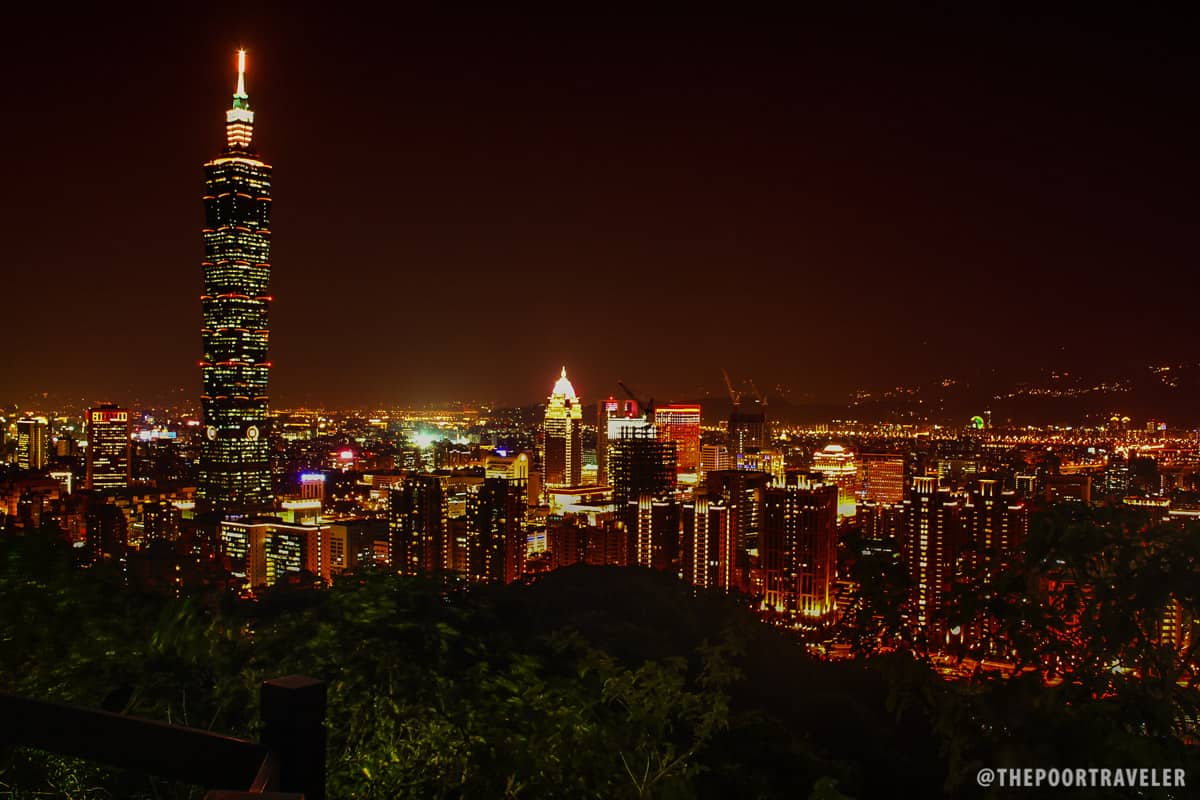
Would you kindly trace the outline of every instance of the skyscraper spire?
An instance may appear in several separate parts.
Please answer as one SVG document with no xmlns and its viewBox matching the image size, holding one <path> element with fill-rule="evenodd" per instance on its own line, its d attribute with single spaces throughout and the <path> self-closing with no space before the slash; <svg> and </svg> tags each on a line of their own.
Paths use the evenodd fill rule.
<svg viewBox="0 0 1200 800">
<path fill-rule="evenodd" d="M 238 58 L 238 76 L 237 87 L 233 97 L 232 107 L 226 111 L 226 125 L 227 145 L 230 150 L 249 151 L 253 133 L 254 112 L 250 110 L 245 84 L 246 50 L 240 48 L 237 52 Z"/>
<path fill-rule="evenodd" d="M 248 104 L 243 101 L 249 100 L 245 88 L 246 49 L 240 49 L 237 51 L 238 57 L 238 79 L 237 86 L 234 96 L 233 108 L 248 108 Z"/>
</svg>

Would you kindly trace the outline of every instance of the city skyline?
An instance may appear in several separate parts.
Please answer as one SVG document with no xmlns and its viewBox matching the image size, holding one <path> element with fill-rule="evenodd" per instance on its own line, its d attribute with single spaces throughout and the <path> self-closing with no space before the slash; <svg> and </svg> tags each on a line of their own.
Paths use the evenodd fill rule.
<svg viewBox="0 0 1200 800">
<path fill-rule="evenodd" d="M 1175 22 L 958 9 L 794 9 L 791 17 L 466 13 L 388 7 L 370 14 L 218 2 L 46 19 L 25 10 L 12 51 L 22 122 L 8 126 L 11 356 L 0 379 L 0 642 L 0 785 L 38 797 L 788 797 L 963 796 L 1037 787 L 1182 795 L 1200 764 L 1200 336 L 1191 319 L 1191 77 L 1196 56 Z"/>
<path fill-rule="evenodd" d="M 679 401 L 721 395 L 720 367 L 822 402 L 857 387 L 924 379 L 981 361 L 1100 363 L 1195 349 L 1188 332 L 1147 342 L 1139 325 L 1186 312 L 1187 292 L 1163 291 L 1186 275 L 1183 220 L 1190 111 L 1174 101 L 1192 55 L 1157 21 L 992 18 L 966 15 L 865 23 L 854 37 L 815 16 L 782 27 L 694 18 L 676 30 L 656 19 L 624 38 L 611 22 L 550 18 L 532 26 L 501 17 L 413 19 L 395 50 L 359 19 L 333 18 L 328 32 L 250 12 L 235 25 L 164 17 L 102 25 L 47 47 L 48 27 L 34 24 L 10 56 L 38 66 L 40 92 L 27 100 L 44 134 L 8 144 L 30 155 L 13 166 L 29 198 L 9 214 L 18 236 L 12 258 L 17 274 L 56 276 L 43 301 L 14 307 L 9 319 L 25 336 L 0 384 L 6 396 L 67 389 L 129 405 L 128 393 L 196 395 L 195 353 L 196 160 L 216 145 L 208 111 L 228 90 L 233 45 L 246 45 L 261 72 L 264 148 L 288 169 L 280 194 L 274 383 L 283 404 L 374 405 L 478 396 L 518 405 L 537 401 L 546 374 L 566 362 L 589 403 L 611 393 L 614 378 Z M 107 341 L 102 358 L 76 345 L 103 318 Z M 1130 336 L 1096 338 L 1114 317 L 1131 327 Z M 554 301 L 537 299 L 541 284 L 564 286 Z M 832 346 L 796 348 L 824 331 Z M 1018 121 L 1037 111 L 1037 130 Z M 938 66 L 952 53 L 954 75 Z"/>
</svg>

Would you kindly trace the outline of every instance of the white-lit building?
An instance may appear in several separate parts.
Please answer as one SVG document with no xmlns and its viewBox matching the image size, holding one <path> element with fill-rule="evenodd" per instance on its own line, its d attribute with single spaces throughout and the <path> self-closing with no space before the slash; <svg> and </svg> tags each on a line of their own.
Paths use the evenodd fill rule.
<svg viewBox="0 0 1200 800">
<path fill-rule="evenodd" d="M 553 387 L 545 412 L 543 427 L 544 436 L 543 483 L 546 488 L 582 485 L 582 404 L 563 367 L 560 377 Z"/>
</svg>

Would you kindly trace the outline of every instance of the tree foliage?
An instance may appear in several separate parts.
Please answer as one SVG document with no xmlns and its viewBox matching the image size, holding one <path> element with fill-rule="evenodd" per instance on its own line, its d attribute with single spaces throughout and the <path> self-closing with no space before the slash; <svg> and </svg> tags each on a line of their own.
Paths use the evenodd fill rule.
<svg viewBox="0 0 1200 800">
<path fill-rule="evenodd" d="M 854 785 L 870 770 L 841 760 L 794 721 L 767 712 L 748 689 L 747 669 L 765 657 L 792 664 L 809 663 L 801 649 L 769 629 L 737 631 L 755 623 L 717 598 L 692 598 L 689 588 L 649 572 L 581 569 L 528 587 L 453 588 L 433 580 L 404 578 L 367 570 L 340 577 L 328 591 L 269 590 L 253 602 L 229 601 L 219 605 L 144 596 L 124 588 L 119 572 L 76 568 L 70 550 L 45 537 L 30 535 L 0 540 L 0 687 L 25 695 L 60 700 L 253 738 L 257 735 L 257 692 L 262 680 L 293 672 L 318 676 L 329 683 L 327 779 L 332 797 L 528 797 L 681 798 L 715 796 L 710 789 L 750 781 L 762 797 L 806 796 L 822 777 L 824 787 Z M 10 748 L 0 760 L 0 797 L 198 797 L 193 787 L 173 787 L 85 762 Z M 629 618 L 615 601 L 597 611 L 592 594 L 655 599 L 656 608 Z M 785 698 L 805 688 L 781 683 L 774 691 Z M 667 630 L 661 614 L 673 615 L 675 629 Z"/>
</svg>

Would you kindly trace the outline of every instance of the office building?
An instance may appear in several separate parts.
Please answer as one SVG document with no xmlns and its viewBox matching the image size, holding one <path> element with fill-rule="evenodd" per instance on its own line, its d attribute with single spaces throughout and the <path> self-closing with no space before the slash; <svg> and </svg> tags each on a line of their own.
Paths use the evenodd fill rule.
<svg viewBox="0 0 1200 800">
<path fill-rule="evenodd" d="M 654 408 L 654 424 L 661 439 L 676 443 L 676 465 L 677 475 L 697 476 L 700 468 L 701 406 L 697 404 L 671 404 Z"/>
<path fill-rule="evenodd" d="M 577 486 L 582 484 L 582 406 L 573 386 L 567 377 L 565 365 L 549 396 L 543 423 L 544 447 L 543 468 L 543 487 L 547 489 L 565 486 Z"/>
<path fill-rule="evenodd" d="M 468 498 L 466 518 L 467 550 L 467 574 L 471 581 L 511 583 L 521 579 L 525 573 L 526 545 L 524 524 L 526 512 L 525 487 L 519 483 L 500 478 L 486 478 Z"/>
<path fill-rule="evenodd" d="M 784 455 L 781 451 L 774 449 L 761 449 L 759 450 L 752 450 L 737 454 L 735 468 L 739 470 L 765 472 L 770 476 L 772 484 L 783 486 L 786 472 L 786 460 Z"/>
<path fill-rule="evenodd" d="M 447 521 L 447 500 L 442 478 L 434 475 L 417 474 L 408 476 L 402 483 L 392 486 L 388 491 L 389 558 L 394 571 L 407 576 L 447 571 L 452 567 Z"/>
<path fill-rule="evenodd" d="M 681 510 L 681 575 L 684 581 L 700 588 L 713 588 L 718 585 L 721 547 L 729 536 L 729 513 L 723 499 L 719 497 L 711 497 L 703 487 L 693 499 L 684 503 Z"/>
<path fill-rule="evenodd" d="M 710 472 L 736 468 L 730 457 L 729 449 L 726 445 L 714 444 L 706 444 L 701 446 L 701 472 L 702 476 Z"/>
<path fill-rule="evenodd" d="M 17 467 L 23 470 L 39 470 L 44 468 L 48 462 L 49 456 L 49 431 L 48 420 L 44 417 L 23 417 L 17 420 Z"/>
<path fill-rule="evenodd" d="M 826 619 L 834 612 L 834 587 L 836 576 L 836 557 L 839 486 L 821 482 L 816 474 L 790 473 L 785 486 L 768 488 L 764 494 L 761 532 L 759 539 L 759 570 L 761 577 L 764 610 L 789 618 L 793 624 L 808 624 Z"/>
<path fill-rule="evenodd" d="M 862 501 L 887 504 L 897 504 L 903 502 L 905 483 L 905 459 L 903 455 L 882 453 L 861 453 L 859 459 L 857 488 Z"/>
<path fill-rule="evenodd" d="M 707 473 L 705 485 L 709 497 L 714 500 L 720 498 L 727 510 L 728 520 L 725 526 L 727 533 L 719 542 L 717 587 L 725 591 L 750 592 L 750 569 L 758 557 L 759 537 L 764 492 L 772 483 L 772 477 L 768 473 L 748 470 L 726 470 Z"/>
<path fill-rule="evenodd" d="M 86 545 L 93 562 L 114 561 L 124 561 L 128 545 L 128 521 L 123 510 L 112 503 L 94 500 L 89 501 L 86 516 Z"/>
<path fill-rule="evenodd" d="M 620 405 L 614 397 L 611 396 L 597 404 L 596 437 L 597 485 L 607 485 L 609 479 L 607 463 L 608 451 L 608 436 L 609 420 L 617 417 L 620 412 Z"/>
<path fill-rule="evenodd" d="M 201 445 L 197 499 L 200 510 L 227 513 L 247 513 L 264 510 L 273 505 L 268 442 L 269 304 L 272 168 L 251 149 L 254 118 L 245 89 L 245 52 L 239 52 L 238 81 L 231 108 L 226 113 L 226 145 L 221 155 L 205 163 L 203 297 L 202 420 L 204 435 Z"/>
<path fill-rule="evenodd" d="M 748 403 L 744 405 L 736 401 L 726 424 L 730 450 L 733 456 L 754 450 L 766 448 L 771 440 L 764 406 L 761 402 Z"/>
<path fill-rule="evenodd" d="M 958 533 L 958 504 L 948 491 L 938 489 L 936 476 L 914 477 L 910 497 L 903 502 L 904 515 L 901 533 L 900 548 L 912 588 L 907 614 L 910 625 L 933 640 L 942 632 L 933 630 L 931 624 L 940 609 L 954 573 L 959 548 Z"/>
<path fill-rule="evenodd" d="M 131 483 L 131 436 L 129 411 L 113 405 L 103 405 L 87 410 L 87 459 L 86 488 L 100 491 L 124 488 Z"/>
<path fill-rule="evenodd" d="M 286 577 L 306 571 L 315 577 L 327 577 L 330 573 L 329 566 L 321 560 L 329 551 L 324 542 L 326 527 L 319 525 L 293 525 L 270 518 L 247 518 L 240 520 L 225 520 L 220 523 L 218 536 L 222 552 L 231 558 L 234 575 L 245 579 L 250 588 L 274 585 Z"/>
</svg>

